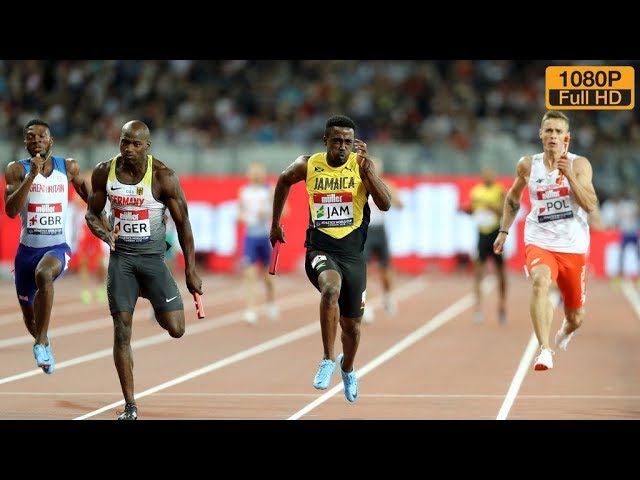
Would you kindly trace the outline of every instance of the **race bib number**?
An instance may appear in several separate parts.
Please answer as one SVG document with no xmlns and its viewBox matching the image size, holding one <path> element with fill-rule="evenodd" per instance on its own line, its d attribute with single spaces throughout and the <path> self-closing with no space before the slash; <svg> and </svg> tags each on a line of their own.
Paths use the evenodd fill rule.
<svg viewBox="0 0 640 480">
<path fill-rule="evenodd" d="M 569 187 L 565 185 L 546 185 L 539 188 L 536 192 L 539 207 L 537 214 L 539 223 L 544 223 L 574 217 L 569 196 Z"/>
<path fill-rule="evenodd" d="M 118 208 L 114 208 L 114 213 L 115 225 L 120 225 L 120 230 L 119 239 L 128 243 L 144 243 L 150 241 L 150 229 L 149 212 L 147 209 L 133 210 L 123 210 Z"/>
<path fill-rule="evenodd" d="M 29 203 L 27 209 L 27 233 L 33 235 L 61 235 L 63 231 L 62 218 L 62 204 L 58 203 L 51 203 L 43 204 Z"/>
<path fill-rule="evenodd" d="M 351 192 L 341 192 L 337 193 L 317 193 L 313 194 L 314 208 L 315 226 L 325 228 L 351 226 L 354 222 L 353 213 L 353 197 Z"/>
</svg>

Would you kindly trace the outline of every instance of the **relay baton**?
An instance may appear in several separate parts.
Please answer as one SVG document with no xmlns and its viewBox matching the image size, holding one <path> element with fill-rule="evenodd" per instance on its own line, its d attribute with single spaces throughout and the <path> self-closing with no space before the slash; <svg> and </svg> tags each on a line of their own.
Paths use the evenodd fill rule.
<svg viewBox="0 0 640 480">
<path fill-rule="evenodd" d="M 193 292 L 193 297 L 195 302 L 195 306 L 198 318 L 201 319 L 205 318 L 205 315 L 201 300 L 200 294 L 197 292 Z"/>
<path fill-rule="evenodd" d="M 564 139 L 563 148 L 563 152 L 561 156 L 562 156 L 566 157 L 568 153 L 569 149 L 570 140 L 570 136 L 571 135 L 567 134 Z M 564 176 L 562 172 L 560 172 L 560 174 L 558 178 L 557 183 L 561 183 L 563 180 Z"/>
<path fill-rule="evenodd" d="M 280 250 L 281 242 L 277 239 L 272 250 L 270 265 L 268 273 L 271 275 L 275 275 L 276 273 L 277 266 Z"/>
</svg>

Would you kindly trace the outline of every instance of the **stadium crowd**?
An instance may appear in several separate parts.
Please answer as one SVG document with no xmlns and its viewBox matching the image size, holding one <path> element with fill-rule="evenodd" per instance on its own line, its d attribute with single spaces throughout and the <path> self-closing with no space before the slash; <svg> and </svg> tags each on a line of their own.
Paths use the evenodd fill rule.
<svg viewBox="0 0 640 480">
<path fill-rule="evenodd" d="M 89 146 L 97 142 L 117 143 L 123 121 L 135 117 L 145 122 L 154 133 L 154 139 L 182 147 L 203 149 L 254 143 L 258 145 L 288 141 L 305 147 L 314 143 L 325 118 L 336 112 L 346 112 L 357 122 L 360 135 L 379 147 L 392 141 L 420 145 L 416 165 L 438 162 L 446 172 L 447 155 L 457 154 L 472 159 L 481 146 L 495 140 L 538 146 L 539 115 L 545 110 L 545 68 L 551 65 L 640 65 L 628 60 L 322 60 L 127 60 L 0 60 L 0 142 L 15 144 L 15 151 L 23 151 L 21 128 L 29 117 L 43 117 L 50 123 L 53 137 L 71 146 Z M 570 110 L 573 150 L 589 152 L 601 200 L 627 187 L 640 173 L 640 110 Z M 498 172 L 510 175 L 517 158 L 507 158 L 508 166 L 494 165 Z M 387 173 L 394 173 L 394 164 L 390 162 Z M 474 166 L 468 173 L 478 173 Z"/>
</svg>

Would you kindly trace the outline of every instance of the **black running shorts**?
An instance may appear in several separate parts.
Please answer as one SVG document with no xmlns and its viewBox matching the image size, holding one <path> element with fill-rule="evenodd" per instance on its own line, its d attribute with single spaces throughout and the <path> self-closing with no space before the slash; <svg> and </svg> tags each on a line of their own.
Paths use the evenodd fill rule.
<svg viewBox="0 0 640 480">
<path fill-rule="evenodd" d="M 364 305 L 367 277 L 367 267 L 363 252 L 352 254 L 330 254 L 312 249 L 307 249 L 305 257 L 305 269 L 307 276 L 313 285 L 319 290 L 318 277 L 324 270 L 335 270 L 342 276 L 342 284 L 339 299 L 340 314 L 345 317 L 354 318 L 362 317 L 364 310 Z"/>
<path fill-rule="evenodd" d="M 166 264 L 163 255 L 153 254 L 140 254 L 136 255 L 113 252 L 109 256 L 107 289 L 109 306 L 111 314 L 124 311 L 133 313 L 139 296 L 147 297 L 157 312 L 184 310 L 183 301 L 179 289 Z"/>
</svg>

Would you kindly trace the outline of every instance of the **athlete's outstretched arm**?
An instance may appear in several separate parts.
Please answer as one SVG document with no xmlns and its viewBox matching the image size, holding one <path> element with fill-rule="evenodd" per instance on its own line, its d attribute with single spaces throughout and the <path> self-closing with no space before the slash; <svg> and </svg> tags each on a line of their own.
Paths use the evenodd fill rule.
<svg viewBox="0 0 640 480">
<path fill-rule="evenodd" d="M 89 228 L 93 234 L 109 245 L 111 250 L 115 250 L 115 243 L 117 236 L 117 232 L 113 232 L 107 222 L 103 222 L 103 211 L 106 204 L 107 195 L 106 186 L 111 161 L 100 162 L 94 169 L 91 178 L 91 188 L 87 200 L 87 210 L 85 216 L 85 220 Z"/>
<path fill-rule="evenodd" d="M 359 139 L 355 139 L 355 144 L 354 146 L 357 150 L 357 162 L 359 166 L 360 175 L 367 190 L 371 195 L 377 207 L 382 211 L 388 211 L 392 204 L 390 191 L 388 187 L 376 172 L 375 163 L 369 156 L 366 143 Z"/>
<path fill-rule="evenodd" d="M 159 200 L 163 202 L 167 207 L 175 224 L 179 242 L 184 256 L 186 284 L 189 292 L 203 294 L 202 285 L 202 280 L 196 271 L 195 250 L 193 234 L 188 213 L 188 205 L 182 188 L 179 180 L 174 171 L 167 167 L 156 169 L 154 173 L 155 180 L 160 187 L 160 191 Z"/>
<path fill-rule="evenodd" d="M 71 184 L 73 185 L 75 190 L 85 203 L 88 201 L 88 197 L 90 190 L 89 184 L 81 173 L 80 168 L 78 163 L 75 159 L 71 158 L 67 158 L 65 161 L 67 171 L 67 175 Z"/>
<path fill-rule="evenodd" d="M 276 241 L 286 243 L 284 232 L 280 223 L 280 219 L 292 185 L 301 181 L 306 180 L 308 162 L 310 155 L 301 155 L 283 171 L 279 176 L 273 194 L 272 223 L 269 237 L 272 246 L 274 246 Z"/>
<path fill-rule="evenodd" d="M 592 182 L 593 174 L 592 167 L 588 159 L 583 156 L 577 156 L 573 162 L 573 168 L 569 170 L 565 176 L 569 181 L 571 188 L 571 194 L 575 201 L 589 214 L 594 212 L 598 206 L 598 200 L 596 192 Z"/>
<path fill-rule="evenodd" d="M 23 167 L 20 162 L 14 161 L 8 164 L 5 170 L 5 181 L 6 185 L 4 193 L 5 213 L 11 218 L 15 218 L 25 203 L 32 183 L 37 173 L 29 172 L 26 176 Z"/>
<path fill-rule="evenodd" d="M 512 185 L 508 191 L 505 197 L 501 223 L 500 232 L 494 242 L 493 249 L 496 254 L 502 254 L 504 251 L 504 245 L 506 241 L 506 232 L 508 232 L 516 218 L 519 211 L 522 194 L 527 186 L 529 178 L 531 166 L 531 156 L 520 157 L 520 159 L 517 164 L 516 176 Z"/>
</svg>

